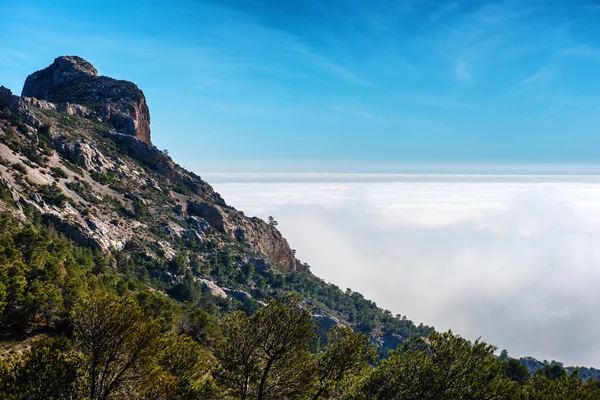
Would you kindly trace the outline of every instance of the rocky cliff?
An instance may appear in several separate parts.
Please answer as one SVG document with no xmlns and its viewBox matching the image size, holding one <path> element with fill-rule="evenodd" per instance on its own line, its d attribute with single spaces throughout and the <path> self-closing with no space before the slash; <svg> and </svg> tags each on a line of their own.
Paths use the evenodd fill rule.
<svg viewBox="0 0 600 400">
<path fill-rule="evenodd" d="M 328 324 L 348 324 L 372 335 L 376 344 L 392 346 L 410 335 L 430 332 L 428 327 L 416 327 L 409 321 L 393 317 L 357 293 L 345 292 L 325 283 L 310 273 L 308 265 L 301 263 L 276 227 L 228 206 L 218 193 L 197 175 L 180 167 L 166 154 L 150 144 L 149 113 L 143 93 L 132 83 L 99 76 L 95 67 L 80 57 L 58 57 L 50 66 L 29 76 L 23 89 L 23 96 L 14 95 L 6 88 L 0 86 L 0 212 L 8 212 L 24 223 L 33 219 L 51 226 L 79 244 L 115 260 L 113 267 L 125 264 L 140 277 L 154 290 L 163 291 L 180 300 L 194 299 L 193 290 L 201 290 L 225 309 L 240 307 L 250 310 L 272 297 L 291 292 L 304 296 L 306 304 Z"/>
<path fill-rule="evenodd" d="M 136 85 L 130 82 L 99 76 L 95 67 L 84 59 L 76 56 L 64 56 L 56 58 L 52 64 L 45 68 L 32 74 L 26 79 L 21 95 L 51 102 L 57 104 L 58 109 L 70 115 L 75 114 L 79 116 L 92 117 L 111 124 L 117 132 L 133 136 L 151 144 L 150 123 L 150 115 L 144 94 Z"/>
</svg>

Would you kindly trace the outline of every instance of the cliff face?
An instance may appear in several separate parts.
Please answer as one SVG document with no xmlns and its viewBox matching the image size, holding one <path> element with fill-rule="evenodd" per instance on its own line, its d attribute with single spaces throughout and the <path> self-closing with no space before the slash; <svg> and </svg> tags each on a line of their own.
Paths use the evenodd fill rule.
<svg viewBox="0 0 600 400">
<path fill-rule="evenodd" d="M 144 94 L 136 85 L 130 82 L 99 76 L 95 67 L 84 59 L 74 56 L 63 56 L 55 59 L 51 65 L 30 75 L 26 80 L 21 95 L 51 102 L 57 104 L 60 110 L 71 115 L 75 114 L 86 117 L 93 117 L 109 123 L 120 133 L 133 136 L 151 144 L 150 121 L 150 115 Z"/>
<path fill-rule="evenodd" d="M 14 212 L 24 216 L 26 209 L 33 209 L 42 214 L 42 219 L 80 243 L 106 252 L 134 248 L 152 259 L 162 257 L 170 260 L 179 252 L 188 252 L 190 247 L 212 246 L 233 248 L 239 264 L 252 259 L 254 264 L 275 270 L 288 271 L 302 268 L 286 241 L 276 229 L 260 219 L 247 217 L 242 213 L 228 206 L 214 189 L 198 176 L 178 166 L 170 157 L 151 145 L 148 108 L 142 91 L 132 83 L 99 76 L 95 67 L 79 57 L 67 56 L 57 58 L 49 67 L 31 74 L 26 80 L 21 97 L 14 95 L 6 88 L 0 87 L 0 179 L 15 204 Z"/>
</svg>

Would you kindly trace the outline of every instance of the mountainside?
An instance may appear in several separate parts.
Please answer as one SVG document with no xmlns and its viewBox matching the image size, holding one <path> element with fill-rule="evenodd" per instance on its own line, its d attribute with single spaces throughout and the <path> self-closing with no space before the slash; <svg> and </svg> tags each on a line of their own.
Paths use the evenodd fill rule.
<svg viewBox="0 0 600 400">
<path fill-rule="evenodd" d="M 440 333 L 376 306 L 359 293 L 321 281 L 296 256 L 273 222 L 247 216 L 232 207 L 201 178 L 175 164 L 169 156 L 151 144 L 149 111 L 142 91 L 132 83 L 100 76 L 90 63 L 76 56 L 59 57 L 48 67 L 28 77 L 21 97 L 0 86 L 0 397 L 15 400 L 88 399 L 246 399 L 269 400 L 291 399 L 387 400 L 391 399 L 600 400 L 599 369 L 575 368 L 527 357 L 516 360 L 505 351 L 497 358 L 494 347 L 478 340 L 471 342 L 449 332 Z"/>
<path fill-rule="evenodd" d="M 417 326 L 402 316 L 393 316 L 355 292 L 344 291 L 319 279 L 310 273 L 309 266 L 296 259 L 292 250 L 275 226 L 230 207 L 212 187 L 195 174 L 180 167 L 166 154 L 151 144 L 150 115 L 143 92 L 133 83 L 100 76 L 93 65 L 77 56 L 58 57 L 50 66 L 34 73 L 27 78 L 21 96 L 13 95 L 9 89 L 0 88 L 0 211 L 9 213 L 22 224 L 38 219 L 80 245 L 109 256 L 109 267 L 118 272 L 124 258 L 147 286 L 180 301 L 198 301 L 198 296 L 206 296 L 220 310 L 241 309 L 251 312 L 269 299 L 292 292 L 301 296 L 303 307 L 309 308 L 324 328 L 344 324 L 367 334 L 383 349 L 395 347 L 402 341 L 414 335 L 424 336 L 432 332 L 432 327 Z"/>
</svg>

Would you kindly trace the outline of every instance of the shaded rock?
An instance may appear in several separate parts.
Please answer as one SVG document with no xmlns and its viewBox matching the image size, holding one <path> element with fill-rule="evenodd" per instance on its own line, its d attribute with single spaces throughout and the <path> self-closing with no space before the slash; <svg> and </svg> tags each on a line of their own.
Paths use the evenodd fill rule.
<svg viewBox="0 0 600 400">
<path fill-rule="evenodd" d="M 211 226 L 208 221 L 201 217 L 192 216 L 188 218 L 188 222 L 193 228 L 199 232 L 201 232 L 205 235 L 209 234 L 211 229 Z"/>
<path fill-rule="evenodd" d="M 231 289 L 223 288 L 224 292 L 226 293 L 235 299 L 241 302 L 245 302 L 253 297 L 248 293 L 244 291 L 240 290 Z"/>
<path fill-rule="evenodd" d="M 98 76 L 97 70 L 88 61 L 76 56 L 57 57 L 51 65 L 30 75 L 26 80 L 22 92 L 22 96 L 33 97 L 55 103 L 66 103 L 77 104 L 85 108 L 80 108 L 65 106 L 75 114 L 85 116 L 94 115 L 103 121 L 111 123 L 118 132 L 136 137 L 151 144 L 150 121 L 149 110 L 143 92 L 133 83 L 102 76 Z"/>
<path fill-rule="evenodd" d="M 224 290 L 216 284 L 213 282 L 205 279 L 199 278 L 197 278 L 197 281 L 199 281 L 204 289 L 205 289 L 213 296 L 221 298 L 226 299 L 228 296 Z"/>
<path fill-rule="evenodd" d="M 341 322 L 337 318 L 326 315 L 315 314 L 313 317 L 314 321 L 318 324 L 318 329 L 317 333 L 320 335 L 321 343 L 327 343 L 327 336 L 330 329 L 336 326 L 342 326 Z"/>
<path fill-rule="evenodd" d="M 22 118 L 25 123 L 38 129 L 44 125 L 38 120 L 27 106 L 26 102 L 20 97 L 12 94 L 12 92 L 7 88 L 3 86 L 0 86 L 0 109 L 7 108 L 8 110 Z"/>
<path fill-rule="evenodd" d="M 247 260 L 243 260 L 248 263 L 252 263 L 257 271 L 266 271 L 270 269 L 270 267 L 264 260 L 256 258 L 250 258 Z"/>
<path fill-rule="evenodd" d="M 197 201 L 188 203 L 187 207 L 188 213 L 195 216 L 200 217 L 207 221 L 211 227 L 221 232 L 225 232 L 224 223 L 224 217 L 220 209 L 216 206 L 212 204 L 205 202 L 200 202 Z"/>
<path fill-rule="evenodd" d="M 182 233 L 182 237 L 186 243 L 187 244 L 200 244 L 204 241 L 203 240 L 202 236 L 194 229 L 191 229 L 187 230 Z"/>
</svg>

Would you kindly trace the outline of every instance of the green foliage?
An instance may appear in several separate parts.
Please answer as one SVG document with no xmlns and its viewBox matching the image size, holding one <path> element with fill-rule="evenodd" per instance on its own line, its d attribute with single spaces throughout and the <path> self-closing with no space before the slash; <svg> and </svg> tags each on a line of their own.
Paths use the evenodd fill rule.
<svg viewBox="0 0 600 400">
<path fill-rule="evenodd" d="M 255 399 L 259 400 L 293 398 L 301 398 L 310 391 L 315 373 L 314 362 L 310 352 L 316 333 L 309 311 L 298 309 L 299 301 L 294 298 L 287 298 L 282 301 L 272 301 L 252 317 L 248 317 L 238 312 L 227 318 L 223 328 L 226 339 L 217 350 L 216 355 L 222 366 L 217 372 L 217 377 L 230 397 L 238 399 Z"/>
<path fill-rule="evenodd" d="M 138 304 L 132 299 L 99 293 L 88 297 L 79 302 L 73 311 L 74 334 L 76 347 L 80 351 L 86 375 L 85 391 L 91 400 L 106 400 L 114 393 L 128 389 L 134 389 L 144 381 L 150 370 L 150 359 L 156 353 L 160 335 L 165 330 L 164 326 L 157 321 L 146 319 Z"/>
<path fill-rule="evenodd" d="M 63 163 L 67 169 L 68 169 L 80 176 L 83 177 L 84 175 L 83 169 L 82 169 L 78 166 L 72 163 L 65 160 L 63 160 Z"/>
<path fill-rule="evenodd" d="M 78 392 L 78 363 L 76 357 L 70 349 L 69 341 L 62 339 L 41 338 L 34 341 L 29 351 L 16 363 L 11 372 L 4 392 L 9 399 L 20 400 L 60 400 L 72 398 L 74 394 Z"/>
<path fill-rule="evenodd" d="M 517 359 L 511 358 L 504 360 L 500 359 L 504 364 L 504 376 L 512 381 L 522 384 L 526 383 L 531 377 L 531 375 L 526 367 Z"/>
<path fill-rule="evenodd" d="M 90 176 L 97 182 L 103 185 L 107 185 L 112 184 L 115 182 L 115 178 L 111 175 L 106 173 L 98 172 L 94 170 L 90 171 Z"/>
<path fill-rule="evenodd" d="M 547 365 L 537 370 L 535 374 L 537 376 L 543 376 L 550 380 L 554 380 L 564 378 L 568 375 L 562 366 L 563 365 L 554 364 L 550 365 Z"/>
<path fill-rule="evenodd" d="M 352 393 L 356 388 L 360 378 L 369 372 L 370 364 L 376 358 L 376 349 L 369 341 L 366 335 L 357 333 L 346 327 L 333 327 L 328 333 L 328 344 L 324 351 L 318 353 L 316 361 L 316 385 L 311 398 L 315 400 L 322 398 L 340 397 L 347 393 Z"/>
<path fill-rule="evenodd" d="M 44 201 L 50 205 L 54 205 L 60 208 L 64 207 L 69 198 L 65 195 L 60 187 L 54 182 L 50 185 L 40 185 L 38 188 L 38 192 L 41 196 Z"/>
<path fill-rule="evenodd" d="M 472 343 L 447 331 L 447 333 L 433 333 L 426 339 L 414 338 L 404 343 L 386 359 L 366 379 L 358 397 L 362 399 L 409 400 L 436 399 L 441 400 L 460 399 L 464 400 L 489 399 L 511 399 L 516 390 L 515 384 L 502 377 L 502 363 L 493 355 L 494 347 L 478 340 Z"/>
<path fill-rule="evenodd" d="M 13 164 L 12 165 L 12 169 L 23 174 L 27 174 L 27 168 L 21 163 L 15 163 Z"/>
<path fill-rule="evenodd" d="M 52 167 L 51 169 L 53 176 L 55 176 L 57 178 L 61 178 L 66 179 L 68 178 L 68 174 L 62 168 L 58 167 Z"/>
</svg>

